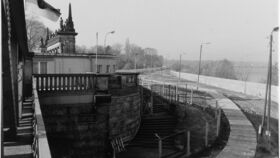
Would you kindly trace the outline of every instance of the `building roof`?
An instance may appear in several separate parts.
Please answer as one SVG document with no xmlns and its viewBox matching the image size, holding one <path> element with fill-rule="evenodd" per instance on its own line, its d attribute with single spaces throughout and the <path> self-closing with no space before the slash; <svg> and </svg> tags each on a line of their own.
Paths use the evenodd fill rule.
<svg viewBox="0 0 280 158">
<path fill-rule="evenodd" d="M 58 54 L 42 53 L 36 53 L 35 52 L 34 57 L 93 57 L 93 59 L 96 55 L 96 53 L 85 53 L 69 54 L 62 54 L 64 53 Z M 99 53 L 101 54 L 97 54 L 98 59 L 99 57 L 112 58 L 117 58 L 117 56 L 112 54 L 103 54 Z"/>
</svg>

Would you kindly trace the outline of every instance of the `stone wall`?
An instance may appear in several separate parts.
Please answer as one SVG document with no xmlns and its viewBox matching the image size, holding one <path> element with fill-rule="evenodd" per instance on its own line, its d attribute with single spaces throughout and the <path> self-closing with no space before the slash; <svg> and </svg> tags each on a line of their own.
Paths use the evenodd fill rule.
<svg viewBox="0 0 280 158">
<path fill-rule="evenodd" d="M 113 139 L 117 137 L 121 137 L 126 141 L 130 140 L 134 137 L 137 132 L 140 125 L 141 118 L 140 111 L 140 95 L 137 91 L 137 93 L 131 94 L 124 96 L 112 96 L 112 100 L 111 105 L 109 109 L 109 117 L 110 115 L 109 123 L 110 135 L 110 139 Z"/>
<path fill-rule="evenodd" d="M 102 101 L 94 104 L 93 101 L 94 95 L 91 93 L 80 94 L 70 93 L 45 94 L 40 96 L 41 107 L 46 128 L 48 138 L 52 155 L 52 157 L 89 157 L 100 158 L 107 157 L 110 150 L 110 141 L 118 137 L 122 137 L 125 142 L 134 138 L 139 128 L 141 119 L 140 110 L 140 95 L 137 90 L 133 92 L 121 95 L 113 95 L 110 100 L 101 99 Z"/>
<path fill-rule="evenodd" d="M 77 104 L 73 105 L 69 104 L 60 105 L 54 104 L 49 105 L 42 105 L 42 110 L 48 138 L 52 155 L 52 157 L 92 157 L 99 158 L 106 157 L 106 152 L 108 148 L 108 144 L 107 139 L 108 131 L 107 124 L 108 120 L 107 113 L 109 105 L 104 104 L 100 105 L 96 109 L 90 104 Z"/>
</svg>

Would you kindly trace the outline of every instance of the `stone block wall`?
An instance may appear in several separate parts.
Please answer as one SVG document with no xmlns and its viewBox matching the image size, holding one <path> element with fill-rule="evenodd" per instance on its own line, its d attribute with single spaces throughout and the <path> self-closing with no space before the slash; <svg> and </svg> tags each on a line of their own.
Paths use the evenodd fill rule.
<svg viewBox="0 0 280 158">
<path fill-rule="evenodd" d="M 51 105 L 42 105 L 42 110 L 48 138 L 50 145 L 52 157 L 93 157 L 97 158 L 106 157 L 108 131 L 107 124 L 108 120 L 107 113 L 109 105 L 100 105 L 95 109 L 92 104 L 80 104 L 78 107 L 77 104 L 74 106 L 70 104 L 58 105 L 53 104 Z"/>
<path fill-rule="evenodd" d="M 124 142 L 128 141 L 134 138 L 139 128 L 141 120 L 140 109 L 140 94 L 137 90 L 129 92 L 111 96 L 111 101 L 102 102 L 94 104 L 93 101 L 93 94 L 73 94 L 69 93 L 53 95 L 55 94 L 41 95 L 40 99 L 42 112 L 46 128 L 48 141 L 49 141 L 52 157 L 89 157 L 100 158 L 107 157 L 110 150 L 110 141 L 115 138 L 122 137 Z"/>
<path fill-rule="evenodd" d="M 117 137 L 121 137 L 125 140 L 123 141 L 128 141 L 132 139 L 136 134 L 139 128 L 141 120 L 140 109 L 140 105 L 141 101 L 140 100 L 140 96 L 139 92 L 123 96 L 112 96 L 112 101 L 109 110 L 109 117 L 110 115 L 109 121 L 109 125 L 110 133 L 109 135 L 110 139 L 113 139 Z"/>
</svg>

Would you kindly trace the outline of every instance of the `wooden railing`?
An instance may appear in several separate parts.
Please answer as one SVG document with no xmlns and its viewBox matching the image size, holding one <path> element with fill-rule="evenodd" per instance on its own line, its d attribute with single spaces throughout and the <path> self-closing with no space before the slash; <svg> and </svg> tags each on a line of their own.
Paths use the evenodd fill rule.
<svg viewBox="0 0 280 158">
<path fill-rule="evenodd" d="M 46 133 L 45 127 L 41 110 L 38 96 L 36 84 L 34 77 L 33 79 L 33 107 L 34 111 L 33 120 L 33 135 L 34 137 L 32 145 L 33 157 L 36 158 L 51 158 L 51 154 L 50 150 Z"/>
</svg>

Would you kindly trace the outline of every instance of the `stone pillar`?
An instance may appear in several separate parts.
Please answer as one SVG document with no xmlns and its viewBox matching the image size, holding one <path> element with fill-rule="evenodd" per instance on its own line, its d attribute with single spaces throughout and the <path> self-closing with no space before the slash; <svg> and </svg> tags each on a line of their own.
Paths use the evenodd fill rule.
<svg viewBox="0 0 280 158">
<path fill-rule="evenodd" d="M 33 58 L 34 54 L 33 52 L 29 52 L 27 56 L 25 57 L 23 75 L 23 98 L 30 97 L 32 96 L 32 81 L 33 65 L 33 61 L 32 56 Z"/>
</svg>

